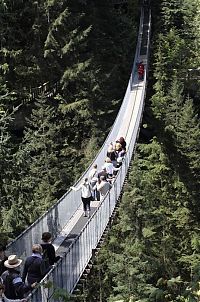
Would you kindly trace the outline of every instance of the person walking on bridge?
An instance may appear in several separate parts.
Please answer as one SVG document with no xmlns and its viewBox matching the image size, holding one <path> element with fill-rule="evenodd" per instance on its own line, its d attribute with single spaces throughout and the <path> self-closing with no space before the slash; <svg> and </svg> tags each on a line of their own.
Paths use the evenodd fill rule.
<svg viewBox="0 0 200 302">
<path fill-rule="evenodd" d="M 142 61 L 138 64 L 138 80 L 143 80 L 144 78 L 144 65 Z"/>
<path fill-rule="evenodd" d="M 100 193 L 101 199 L 102 200 L 107 193 L 111 188 L 111 184 L 107 181 L 105 176 L 101 176 L 99 180 L 97 185 L 97 189 Z"/>
<path fill-rule="evenodd" d="M 81 197 L 83 205 L 84 217 L 87 217 L 87 213 L 89 218 L 90 216 L 90 203 L 93 198 L 92 197 L 92 188 L 88 180 L 88 178 L 85 178 L 82 184 L 81 184 L 77 187 L 70 187 L 72 190 L 76 191 L 81 190 Z"/>
<path fill-rule="evenodd" d="M 116 166 L 116 153 L 112 143 L 108 146 L 107 155 L 107 157 L 110 158 L 110 159 L 113 164 L 115 168 Z"/>
<path fill-rule="evenodd" d="M 22 261 L 21 259 L 18 259 L 16 255 L 10 255 L 6 261 L 5 260 L 4 264 L 7 269 L 1 276 L 2 281 L 3 279 L 3 284 L 5 287 L 5 293 L 6 298 L 11 299 L 23 299 L 26 293 L 30 291 L 35 287 L 37 283 L 34 283 L 30 285 L 26 285 L 22 280 L 21 276 L 20 275 L 19 266 L 21 265 Z"/>
<path fill-rule="evenodd" d="M 90 170 L 88 178 L 90 184 L 92 188 L 92 191 L 91 192 L 94 200 L 98 200 L 98 196 L 96 186 L 98 179 L 98 177 L 97 164 L 94 164 L 93 168 Z"/>
<path fill-rule="evenodd" d="M 43 260 L 45 261 L 46 265 L 47 269 L 48 267 L 48 263 L 47 263 L 48 261 L 50 266 L 51 266 L 55 264 L 60 258 L 60 255 L 56 256 L 55 248 L 52 243 L 52 234 L 49 232 L 44 232 L 42 235 L 42 241 L 41 245 L 43 250 Z"/>
<path fill-rule="evenodd" d="M 25 282 L 27 277 L 27 283 L 30 285 L 35 282 L 40 282 L 42 279 L 48 272 L 51 268 L 50 264 L 47 268 L 44 269 L 45 265 L 43 265 L 44 260 L 45 261 L 42 257 L 42 246 L 39 244 L 34 244 L 32 247 L 32 255 L 28 257 L 27 258 L 25 262 L 23 271 L 22 278 L 23 282 Z"/>
<path fill-rule="evenodd" d="M 5 293 L 5 285 L 4 287 L 3 282 L 0 278 L 0 302 L 27 302 L 27 300 L 25 299 L 9 299 L 5 296 L 4 291 Z"/>
</svg>

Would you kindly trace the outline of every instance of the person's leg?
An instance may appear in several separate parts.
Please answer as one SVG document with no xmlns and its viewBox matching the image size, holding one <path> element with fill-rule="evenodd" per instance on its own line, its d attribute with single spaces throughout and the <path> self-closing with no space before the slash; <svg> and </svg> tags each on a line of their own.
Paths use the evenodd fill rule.
<svg viewBox="0 0 200 302">
<path fill-rule="evenodd" d="M 96 188 L 94 191 L 94 200 L 98 200 L 98 192 Z"/>
<path fill-rule="evenodd" d="M 91 193 L 93 197 L 93 200 L 96 200 L 96 193 L 97 189 L 96 188 L 97 181 L 93 181 L 92 183 L 91 181 L 92 191 Z"/>
<path fill-rule="evenodd" d="M 81 200 L 82 198 L 83 206 L 84 216 L 87 217 L 87 198 L 83 198 L 82 196 Z"/>
<path fill-rule="evenodd" d="M 92 199 L 88 198 L 87 203 L 88 217 L 90 217 L 90 204 L 91 200 Z"/>
<path fill-rule="evenodd" d="M 96 200 L 99 201 L 100 201 L 100 193 L 97 189 L 96 191 Z"/>
</svg>

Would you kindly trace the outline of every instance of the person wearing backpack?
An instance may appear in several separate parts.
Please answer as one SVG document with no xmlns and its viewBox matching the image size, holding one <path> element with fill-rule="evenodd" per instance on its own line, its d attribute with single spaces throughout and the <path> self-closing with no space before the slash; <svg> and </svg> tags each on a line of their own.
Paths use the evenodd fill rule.
<svg viewBox="0 0 200 302">
<path fill-rule="evenodd" d="M 26 293 L 27 293 L 33 289 L 36 285 L 36 283 L 30 284 L 32 285 L 27 285 L 23 282 L 21 277 L 20 274 L 19 268 L 23 260 L 19 259 L 18 259 L 16 255 L 10 255 L 6 261 L 5 260 L 4 265 L 7 269 L 1 276 L 2 281 L 3 279 L 3 285 L 5 286 L 5 290 L 4 294 L 7 299 L 15 299 L 13 300 L 19 299 L 23 299 Z"/>
<path fill-rule="evenodd" d="M 25 299 L 10 299 L 6 298 L 5 293 L 4 295 L 5 290 L 5 286 L 3 284 L 1 278 L 0 281 L 0 302 L 27 302 L 27 300 Z"/>
<path fill-rule="evenodd" d="M 49 264 L 48 267 L 45 267 L 44 262 L 45 261 L 42 257 L 42 246 L 39 244 L 34 244 L 32 247 L 32 255 L 26 258 L 23 271 L 22 278 L 23 282 L 25 282 L 27 278 L 27 283 L 30 285 L 36 282 L 40 282 L 45 275 L 46 275 L 51 268 Z"/>
<path fill-rule="evenodd" d="M 43 254 L 44 266 L 48 267 L 48 262 L 50 266 L 54 265 L 60 258 L 60 256 L 56 256 L 55 249 L 52 243 L 51 244 L 52 236 L 50 232 L 44 232 L 42 235 L 42 241 L 41 245 L 43 250 Z"/>
</svg>

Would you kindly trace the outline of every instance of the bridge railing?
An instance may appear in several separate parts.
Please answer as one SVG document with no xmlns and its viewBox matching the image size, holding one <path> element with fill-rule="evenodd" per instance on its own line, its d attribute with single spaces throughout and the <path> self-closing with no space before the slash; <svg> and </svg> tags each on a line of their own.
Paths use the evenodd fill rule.
<svg viewBox="0 0 200 302">
<path fill-rule="evenodd" d="M 131 77 L 130 86 L 132 90 L 132 86 L 134 81 L 134 77 L 137 72 L 137 65 L 139 62 L 138 63 L 140 53 L 142 40 L 143 30 L 144 11 L 145 10 L 141 9 L 140 24 L 139 23 L 138 35 L 137 44 L 136 46 L 134 59 L 131 75 Z"/>
</svg>

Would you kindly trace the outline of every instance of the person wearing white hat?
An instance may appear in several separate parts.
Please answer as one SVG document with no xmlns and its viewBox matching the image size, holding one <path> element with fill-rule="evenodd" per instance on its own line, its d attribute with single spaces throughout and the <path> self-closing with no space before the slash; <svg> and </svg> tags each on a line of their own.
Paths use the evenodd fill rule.
<svg viewBox="0 0 200 302">
<path fill-rule="evenodd" d="M 33 289 L 36 285 L 36 283 L 33 284 L 29 286 L 24 283 L 20 275 L 19 267 L 23 261 L 20 259 L 16 257 L 18 256 L 14 255 L 10 255 L 6 261 L 5 260 L 4 265 L 7 269 L 1 276 L 1 277 L 3 281 L 3 285 L 5 286 L 5 290 L 4 294 L 7 299 L 15 299 L 13 300 L 19 299 L 23 299 L 26 293 Z"/>
<path fill-rule="evenodd" d="M 4 266 L 8 268 L 11 268 L 12 269 L 17 267 L 21 265 L 22 261 L 21 259 L 18 259 L 16 255 L 10 255 L 6 261 L 4 262 Z"/>
</svg>

